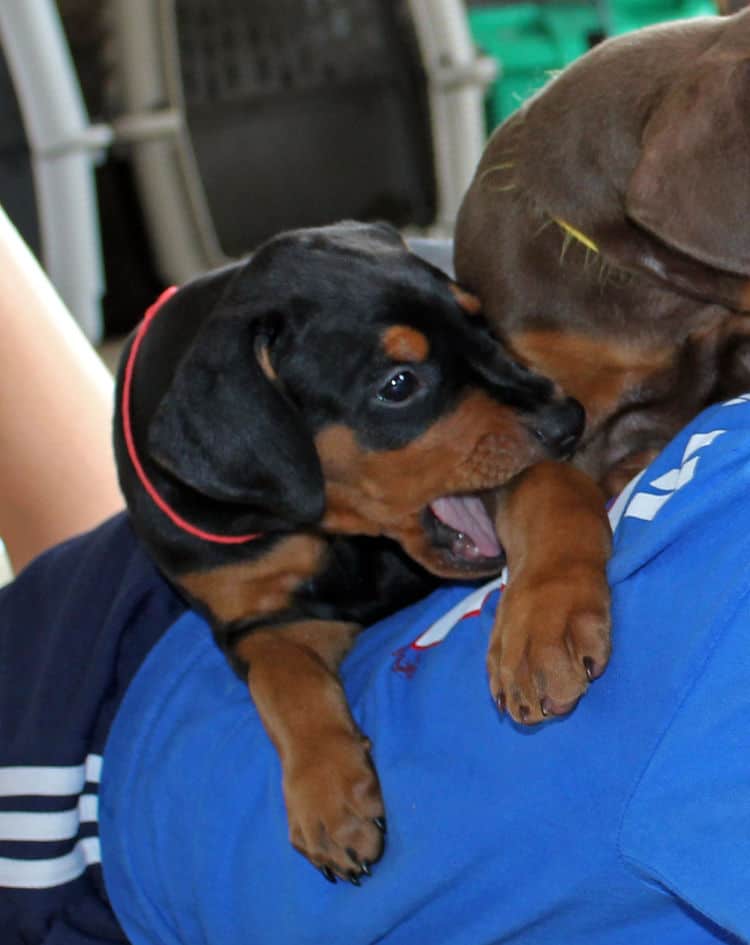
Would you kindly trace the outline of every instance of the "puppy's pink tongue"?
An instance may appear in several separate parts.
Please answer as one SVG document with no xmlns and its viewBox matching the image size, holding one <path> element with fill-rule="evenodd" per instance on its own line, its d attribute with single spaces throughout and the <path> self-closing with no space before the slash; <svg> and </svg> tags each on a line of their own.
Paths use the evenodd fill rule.
<svg viewBox="0 0 750 945">
<path fill-rule="evenodd" d="M 497 557 L 502 553 L 493 524 L 482 503 L 476 496 L 449 496 L 437 499 L 430 506 L 432 512 L 440 521 L 458 533 L 455 550 L 465 557 Z"/>
</svg>

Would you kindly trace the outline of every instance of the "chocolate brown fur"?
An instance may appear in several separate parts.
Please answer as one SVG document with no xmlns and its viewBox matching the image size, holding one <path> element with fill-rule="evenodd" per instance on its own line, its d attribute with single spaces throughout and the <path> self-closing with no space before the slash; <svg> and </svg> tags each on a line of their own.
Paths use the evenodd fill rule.
<svg viewBox="0 0 750 945">
<path fill-rule="evenodd" d="M 563 72 L 493 133 L 461 209 L 456 230 L 456 270 L 460 282 L 481 299 L 486 316 L 517 353 L 553 378 L 587 407 L 587 428 L 575 462 L 612 493 L 705 405 L 750 389 L 750 344 L 747 313 L 750 303 L 750 10 L 727 18 L 711 17 L 656 26 L 604 42 Z"/>
</svg>

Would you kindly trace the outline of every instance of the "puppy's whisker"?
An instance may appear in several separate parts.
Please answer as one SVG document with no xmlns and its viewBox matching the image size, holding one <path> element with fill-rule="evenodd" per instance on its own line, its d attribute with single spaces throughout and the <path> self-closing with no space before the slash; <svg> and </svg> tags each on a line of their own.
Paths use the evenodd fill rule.
<svg viewBox="0 0 750 945">
<path fill-rule="evenodd" d="M 559 263 L 561 266 L 564 262 L 567 251 L 569 247 L 573 240 L 573 236 L 569 232 L 565 231 L 563 237 L 559 259 Z"/>
<path fill-rule="evenodd" d="M 540 225 L 536 231 L 532 235 L 532 240 L 537 239 L 554 221 L 550 218 L 546 218 Z"/>
<path fill-rule="evenodd" d="M 500 173 L 512 170 L 515 166 L 515 161 L 509 160 L 494 165 L 483 171 L 479 178 L 479 182 L 483 185 L 489 176 L 495 173 Z M 488 189 L 497 192 L 502 192 L 514 189 L 517 185 L 516 181 L 511 181 L 511 183 L 503 186 L 495 187 L 488 185 Z"/>
</svg>

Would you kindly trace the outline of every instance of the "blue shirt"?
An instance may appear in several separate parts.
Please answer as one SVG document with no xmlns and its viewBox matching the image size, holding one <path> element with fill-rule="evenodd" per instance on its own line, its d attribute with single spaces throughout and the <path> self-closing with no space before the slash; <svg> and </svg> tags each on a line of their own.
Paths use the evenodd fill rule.
<svg viewBox="0 0 750 945">
<path fill-rule="evenodd" d="M 100 792 L 100 827 L 105 883 L 118 917 L 134 945 L 413 944 L 486 945 L 497 943 L 588 945 L 660 945 L 750 941 L 750 755 L 747 717 L 750 701 L 750 402 L 743 398 L 706 411 L 665 450 L 621 502 L 610 574 L 614 597 L 614 648 L 610 666 L 569 717 L 526 730 L 499 716 L 488 693 L 484 660 L 499 591 L 451 586 L 363 633 L 341 670 L 355 719 L 371 739 L 388 815 L 387 851 L 361 888 L 327 882 L 288 844 L 279 765 L 243 684 L 230 672 L 201 619 L 189 612 L 178 620 L 150 653 L 121 704 L 106 746 Z"/>
</svg>

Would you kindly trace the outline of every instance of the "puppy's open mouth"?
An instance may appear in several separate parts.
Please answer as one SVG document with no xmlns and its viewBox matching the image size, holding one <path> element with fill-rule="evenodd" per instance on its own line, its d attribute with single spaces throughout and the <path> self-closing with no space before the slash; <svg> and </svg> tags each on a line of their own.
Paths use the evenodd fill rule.
<svg viewBox="0 0 750 945">
<path fill-rule="evenodd" d="M 493 522 L 484 499 L 476 495 L 453 495 L 439 498 L 431 503 L 425 512 L 426 529 L 434 546 L 445 549 L 455 561 L 484 568 L 501 563 L 503 559 L 503 551 L 498 541 Z"/>
</svg>

